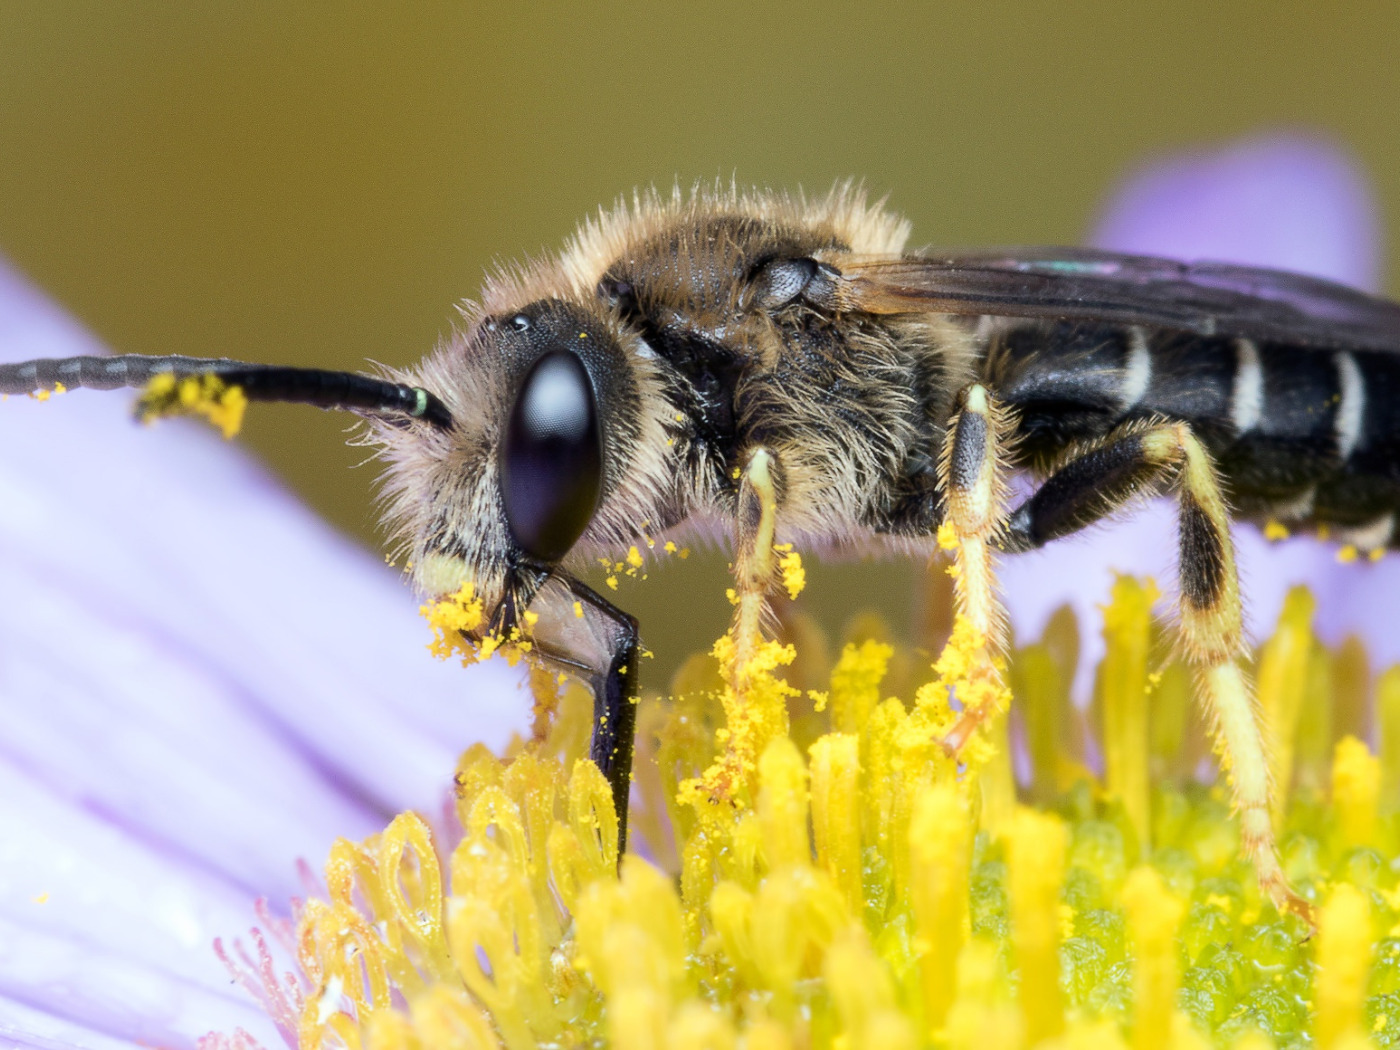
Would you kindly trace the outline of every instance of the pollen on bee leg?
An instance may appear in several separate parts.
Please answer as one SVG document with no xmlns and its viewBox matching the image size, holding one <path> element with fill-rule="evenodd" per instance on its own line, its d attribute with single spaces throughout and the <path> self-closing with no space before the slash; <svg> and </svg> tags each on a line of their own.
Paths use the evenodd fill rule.
<svg viewBox="0 0 1400 1050">
<path fill-rule="evenodd" d="M 954 629 L 943 656 L 967 665 L 954 687 L 964 711 L 944 739 L 944 748 L 957 755 L 980 726 L 1009 703 L 997 657 L 1004 647 L 1005 617 L 995 593 L 995 571 L 992 544 L 997 523 L 1001 520 L 1005 499 L 1002 457 L 1012 421 L 980 384 L 973 384 L 962 394 L 962 405 L 950 424 L 939 464 L 940 486 L 946 495 L 947 517 L 937 535 L 939 546 L 953 552 L 954 593 L 957 610 Z"/>
<path fill-rule="evenodd" d="M 759 447 L 750 454 L 743 471 L 738 497 L 735 585 L 729 596 L 736 609 L 729 633 L 717 641 L 712 651 L 719 664 L 725 685 L 720 697 L 727 721 L 723 732 L 724 748 L 713 764 L 699 777 L 686 782 L 681 792 L 684 801 L 704 813 L 709 805 L 722 801 L 735 801 L 749 796 L 755 786 L 758 759 L 773 740 L 788 733 L 787 699 L 800 693 L 773 672 L 795 659 L 795 649 L 763 637 L 762 624 L 778 561 L 774 544 L 777 507 L 776 463 L 768 451 Z"/>
<path fill-rule="evenodd" d="M 774 544 L 777 508 L 775 464 L 772 454 L 759 447 L 751 453 L 743 469 L 738 495 L 736 553 L 734 568 L 737 601 L 733 632 L 736 650 L 734 688 L 741 693 L 751 657 L 761 639 L 761 624 L 775 571 Z"/>
</svg>

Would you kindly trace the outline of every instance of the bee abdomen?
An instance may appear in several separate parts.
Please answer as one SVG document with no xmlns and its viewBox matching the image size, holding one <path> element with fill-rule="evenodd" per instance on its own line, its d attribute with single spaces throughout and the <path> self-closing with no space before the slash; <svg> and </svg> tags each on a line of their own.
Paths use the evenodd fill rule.
<svg viewBox="0 0 1400 1050">
<path fill-rule="evenodd" d="M 1190 423 L 1217 460 L 1241 516 L 1306 526 L 1335 525 L 1365 547 L 1390 544 L 1400 501 L 1400 355 L 1382 350 L 1317 348 L 1128 326 L 1063 322 L 1020 325 L 1003 333 L 988 355 L 985 374 L 1000 398 L 1019 410 L 1024 466 L 1042 466 L 1056 459 L 1070 443 L 1100 438 L 1121 423 L 1140 418 L 1165 418 Z"/>
</svg>

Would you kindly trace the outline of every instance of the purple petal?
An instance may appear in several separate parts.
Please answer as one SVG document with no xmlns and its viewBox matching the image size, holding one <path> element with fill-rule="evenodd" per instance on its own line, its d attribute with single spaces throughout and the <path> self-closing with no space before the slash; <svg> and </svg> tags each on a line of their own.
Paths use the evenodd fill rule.
<svg viewBox="0 0 1400 1050">
<path fill-rule="evenodd" d="M 243 931 L 251 918 L 246 896 L 219 876 L 171 859 L 166 851 L 129 834 L 128 829 L 76 809 L 65 799 L 5 764 L 0 764 L 0 795 L 4 800 L 4 830 L 0 851 L 6 886 L 0 913 L 0 1028 L 20 1007 L 111 1036 L 155 1045 L 180 1044 L 211 1028 L 249 1027 L 271 1033 L 271 1026 L 241 991 L 232 987 L 210 950 L 209 930 Z"/>
<path fill-rule="evenodd" d="M 333 837 L 376 831 L 392 811 L 438 807 L 460 750 L 479 739 L 498 749 L 524 724 L 529 709 L 515 674 L 494 663 L 468 671 L 430 659 L 415 600 L 393 571 L 319 522 L 243 454 L 199 426 L 178 421 L 149 430 L 131 424 L 129 394 L 78 391 L 43 402 L 11 397 L 0 408 L 0 591 L 0 851 L 0 998 L 0 1031 L 19 1008 L 46 1011 L 117 1038 L 186 1045 L 212 1027 L 255 1026 L 210 946 L 214 936 L 237 936 L 250 924 L 252 900 L 263 894 L 280 903 L 299 890 L 294 862 L 304 857 L 319 866 Z M 11 272 L 0 267 L 0 360 L 103 352 L 86 333 Z M 130 974 L 143 991 L 103 992 L 112 975 Z"/>
<path fill-rule="evenodd" d="M 1300 134 L 1276 134 L 1249 139 L 1217 152 L 1191 154 L 1163 160 L 1130 177 L 1105 209 L 1089 241 L 1096 247 L 1124 252 L 1161 255 L 1186 261 L 1203 259 L 1284 269 L 1326 277 L 1369 291 L 1379 290 L 1381 261 L 1379 208 L 1369 181 L 1354 160 L 1334 144 Z"/>
<path fill-rule="evenodd" d="M 1131 178 L 1109 203 L 1091 241 L 1097 247 L 1129 252 L 1282 267 L 1375 289 L 1380 266 L 1379 217 L 1368 181 L 1347 155 L 1328 143 L 1298 135 L 1275 135 L 1248 140 L 1219 152 L 1167 159 Z M 1067 602 L 1075 608 L 1083 628 L 1084 650 L 1076 692 L 1087 696 L 1091 667 L 1103 653 L 1098 606 L 1106 601 L 1115 572 L 1154 576 L 1167 589 L 1174 589 L 1176 540 L 1174 508 L 1160 500 L 1135 514 L 1056 543 L 1046 550 L 1005 560 L 1001 577 L 1019 639 L 1038 638 L 1051 611 Z M 1289 586 L 1307 583 L 1319 598 L 1318 630 L 1325 641 L 1334 644 L 1350 633 L 1360 634 L 1380 665 L 1400 661 L 1400 634 L 1386 629 L 1376 610 L 1388 607 L 1383 597 L 1400 593 L 1400 561 L 1391 556 L 1379 563 L 1336 564 L 1335 547 L 1306 537 L 1272 546 L 1250 525 L 1235 528 L 1248 634 L 1257 641 L 1271 633 Z"/>
</svg>

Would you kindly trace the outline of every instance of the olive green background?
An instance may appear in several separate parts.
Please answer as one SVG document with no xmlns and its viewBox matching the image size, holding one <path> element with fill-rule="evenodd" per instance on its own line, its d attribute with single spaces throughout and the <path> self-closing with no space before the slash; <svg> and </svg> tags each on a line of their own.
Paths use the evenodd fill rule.
<svg viewBox="0 0 1400 1050">
<path fill-rule="evenodd" d="M 1400 270 L 1400 3 L 1169 3 L 642 5 L 328 4 L 38 1 L 0 4 L 0 250 L 121 352 L 200 354 L 354 368 L 368 358 L 399 364 L 423 354 L 450 325 L 453 301 L 473 295 L 489 261 L 558 246 L 578 219 L 636 185 L 735 176 L 742 182 L 817 189 L 855 175 L 915 220 L 916 240 L 953 245 L 1078 241 L 1113 181 L 1154 155 L 1274 128 L 1315 128 L 1349 148 L 1371 173 L 1390 224 L 1388 275 Z M 245 440 L 337 524 L 375 543 L 370 468 L 342 444 L 343 419 L 291 407 L 255 409 Z M 646 585 L 623 581 L 620 603 L 640 613 L 660 670 L 725 622 L 722 555 L 656 571 Z M 855 606 L 878 605 L 901 620 L 918 573 L 905 564 L 814 571 L 810 598 L 833 625 Z"/>
</svg>

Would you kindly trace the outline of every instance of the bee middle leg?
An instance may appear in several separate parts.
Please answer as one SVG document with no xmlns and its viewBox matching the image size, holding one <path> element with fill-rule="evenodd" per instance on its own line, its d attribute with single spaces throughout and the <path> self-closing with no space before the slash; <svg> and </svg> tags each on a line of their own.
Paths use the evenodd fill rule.
<svg viewBox="0 0 1400 1050">
<path fill-rule="evenodd" d="M 1291 889 L 1279 863 L 1271 818 L 1272 789 L 1262 731 L 1251 688 L 1239 662 L 1244 652 L 1240 595 L 1227 506 L 1210 456 L 1186 424 L 1165 422 L 1122 426 L 1056 470 L 1028 500 L 1010 514 L 999 539 L 1007 551 L 1028 550 L 1078 530 L 1114 512 L 1136 496 L 1175 481 L 1179 523 L 1180 633 L 1184 654 L 1195 671 L 1197 691 L 1229 777 L 1245 853 L 1253 861 L 1261 887 L 1278 909 L 1311 918 L 1311 907 Z"/>
<path fill-rule="evenodd" d="M 732 683 L 737 694 L 742 692 L 743 680 L 761 638 L 762 623 L 767 611 L 767 598 L 775 576 L 776 562 L 774 552 L 777 506 L 775 472 L 777 464 L 772 453 L 761 447 L 751 451 L 747 457 L 740 476 L 737 510 L 735 577 L 735 612 L 733 630 L 736 650 Z"/>
<path fill-rule="evenodd" d="M 958 408 L 949 425 L 939 472 L 945 507 L 945 522 L 940 531 L 940 544 L 954 549 L 955 639 L 963 632 L 975 657 L 968 694 L 983 699 L 964 703 L 962 713 L 942 741 L 949 754 L 957 755 L 980 726 L 1004 708 L 1006 695 L 998 660 L 1005 645 L 1005 617 L 995 593 L 994 547 L 1000 524 L 1005 472 L 999 463 L 1011 423 L 982 384 L 971 384 L 958 395 Z"/>
<path fill-rule="evenodd" d="M 739 473 L 736 512 L 735 586 L 730 598 L 736 607 L 729 636 L 731 649 L 719 658 L 728 683 L 723 702 L 727 732 L 723 752 L 704 776 L 712 803 L 742 799 L 752 787 L 757 761 L 768 741 L 787 732 L 786 703 L 774 707 L 774 698 L 753 687 L 758 673 L 765 669 L 758 658 L 764 642 L 762 630 L 776 567 L 774 544 L 777 510 L 776 457 L 762 447 L 750 450 Z"/>
</svg>

